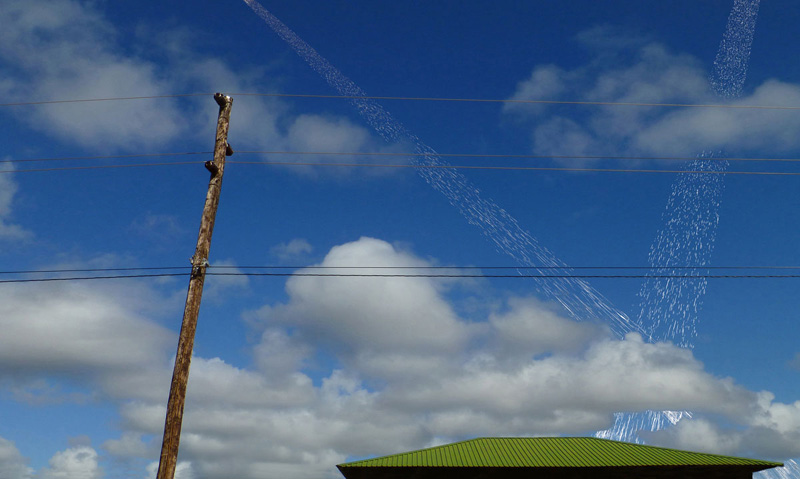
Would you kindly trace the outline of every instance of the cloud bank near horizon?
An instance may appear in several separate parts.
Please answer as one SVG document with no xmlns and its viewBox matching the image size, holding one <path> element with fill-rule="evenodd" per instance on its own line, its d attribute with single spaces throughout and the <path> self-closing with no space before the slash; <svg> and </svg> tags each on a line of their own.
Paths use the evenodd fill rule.
<svg viewBox="0 0 800 479">
<path fill-rule="evenodd" d="M 476 291 L 477 285 L 431 278 L 329 278 L 294 276 L 286 280 L 286 301 L 269 304 L 243 315 L 257 339 L 250 345 L 251 365 L 236 367 L 222 358 L 194 357 L 188 394 L 181 453 L 187 477 L 259 477 L 279 470 L 285 477 L 336 476 L 334 465 L 353 457 L 387 454 L 473 436 L 582 434 L 610 426 L 614 412 L 654 409 L 694 410 L 694 418 L 681 421 L 676 428 L 651 436 L 653 444 L 728 454 L 782 457 L 799 456 L 800 403 L 778 403 L 770 393 L 749 391 L 730 378 L 714 377 L 689 351 L 668 343 L 647 344 L 636 333 L 617 341 L 602 324 L 578 323 L 564 317 L 557 308 L 532 297 L 498 298 L 486 316 L 466 318 L 459 315 L 458 303 Z M 119 438 L 100 444 L 99 450 L 85 444 L 57 452 L 49 469 L 82 467 L 90 471 L 99 457 L 144 461 L 157 457 L 164 417 L 164 395 L 169 383 L 174 335 L 162 327 L 152 298 L 174 310 L 179 305 L 173 296 L 142 283 L 132 290 L 111 284 L 101 289 L 72 285 L 3 288 L 0 324 L 15 340 L 0 347 L 0 383 L 14 385 L 18 402 L 110 402 L 120 414 Z M 365 238 L 333 247 L 319 265 L 333 268 L 344 265 L 428 266 L 430 261 L 380 239 Z M 22 452 L 6 437 L 0 457 L 0 468 L 28 471 Z M 83 395 L 59 393 L 64 381 L 80 385 Z M 88 477 L 104 477 L 99 468 Z M 122 344 L 118 331 L 128 331 Z"/>
</svg>

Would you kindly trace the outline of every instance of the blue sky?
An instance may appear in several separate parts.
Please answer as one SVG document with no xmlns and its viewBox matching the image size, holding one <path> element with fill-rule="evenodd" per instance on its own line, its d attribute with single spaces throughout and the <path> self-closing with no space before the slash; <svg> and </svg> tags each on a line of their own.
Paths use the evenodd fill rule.
<svg viewBox="0 0 800 479">
<path fill-rule="evenodd" d="M 697 325 L 685 338 L 692 350 L 631 334 L 621 341 L 608 324 L 570 315 L 542 283 L 520 278 L 350 278 L 210 276 L 206 284 L 191 373 L 178 478 L 337 477 L 334 465 L 349 459 L 396 452 L 482 435 L 587 435 L 611 426 L 615 411 L 691 410 L 676 426 L 643 436 L 650 444 L 783 460 L 800 456 L 800 349 L 796 344 L 797 279 L 710 279 L 695 312 L 663 320 Z M 722 102 L 707 83 L 733 1 L 575 2 L 262 2 L 264 6 L 367 94 L 379 96 L 706 104 Z M 0 6 L 0 89 L 4 103 L 225 92 L 234 97 L 229 141 L 238 152 L 229 160 L 411 164 L 409 156 L 371 157 L 352 153 L 410 153 L 409 141 L 386 143 L 346 100 L 236 95 L 242 93 L 332 95 L 337 93 L 243 2 L 121 2 L 57 0 L 10 1 Z M 0 284 L 0 478 L 154 478 L 172 364 L 187 282 L 185 276 L 118 280 Z M 27 159 L 211 151 L 218 105 L 208 96 L 0 107 L 4 144 L 0 176 L 0 257 L 3 271 L 188 266 L 208 179 L 200 156 L 20 162 Z M 470 273 L 504 273 L 482 267 L 518 265 L 411 168 L 230 164 L 226 170 L 210 261 L 213 266 L 476 266 Z M 792 158 L 800 157 L 799 116 L 792 111 L 385 100 L 379 104 L 421 142 L 442 154 L 692 157 L 707 151 L 731 157 Z M 462 169 L 463 177 L 561 261 L 572 266 L 647 266 L 651 245 L 668 218 L 665 210 L 678 174 Z M 715 231 L 699 254 L 715 266 L 795 266 L 800 211 L 794 176 L 729 174 L 709 217 Z M 791 1 L 772 0 L 760 6 L 749 65 L 738 105 L 800 105 L 799 45 L 792 41 L 800 11 Z M 530 160 L 487 158 L 446 158 L 450 164 L 676 170 L 688 162 L 640 160 Z M 643 279 L 587 279 L 606 302 L 636 320 Z M 133 168 L 23 172 L 29 169 L 191 160 L 197 164 Z M 791 162 L 730 162 L 729 171 L 798 172 Z M 244 151 L 338 152 L 340 156 L 256 154 Z M 40 277 L 4 274 L 1 279 Z"/>
</svg>

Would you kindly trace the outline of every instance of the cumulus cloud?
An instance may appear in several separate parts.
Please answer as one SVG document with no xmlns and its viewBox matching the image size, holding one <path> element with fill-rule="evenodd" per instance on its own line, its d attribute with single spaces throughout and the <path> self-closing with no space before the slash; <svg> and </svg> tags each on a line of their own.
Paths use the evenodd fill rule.
<svg viewBox="0 0 800 479">
<path fill-rule="evenodd" d="M 745 428 L 714 422 L 706 418 L 695 418 L 679 422 L 675 427 L 647 434 L 645 436 L 669 447 L 721 454 L 733 454 L 772 458 L 778 460 L 800 456 L 800 400 L 792 404 L 775 403 L 773 394 L 766 392 L 758 393 L 757 404 L 747 420 L 748 427 Z"/>
<path fill-rule="evenodd" d="M 294 238 L 288 242 L 280 243 L 270 248 L 269 254 L 276 257 L 281 261 L 286 261 L 299 259 L 309 254 L 313 251 L 313 247 L 306 239 L 300 238 Z"/>
<path fill-rule="evenodd" d="M 275 87 L 259 71 L 235 69 L 221 59 L 200 54 L 193 45 L 195 34 L 180 29 L 166 32 L 142 24 L 138 29 L 148 33 L 136 37 L 137 51 L 122 47 L 122 33 L 104 16 L 96 3 L 83 3 L 73 0 L 43 0 L 35 4 L 22 0 L 9 0 L 0 7 L 0 21 L 7 26 L 0 34 L 0 64 L 10 65 L 0 86 L 0 93 L 24 100 L 47 100 L 155 96 L 195 91 L 254 92 Z M 116 101 L 41 105 L 17 113 L 33 128 L 69 143 L 96 150 L 131 150 L 143 145 L 164 146 L 186 138 L 211 138 L 216 120 L 216 105 L 209 99 L 160 98 L 156 101 Z M 341 115 L 296 113 L 287 103 L 276 98 L 248 97 L 247 101 L 234 102 L 235 115 L 230 135 L 231 145 L 240 150 L 355 152 L 400 151 L 399 147 L 385 144 L 366 129 Z M 330 157 L 262 155 L 267 160 L 318 164 Z M 335 157 L 345 163 L 375 162 L 364 157 L 344 155 Z M 336 171 L 340 176 L 346 169 L 320 170 L 294 167 L 296 171 L 313 174 Z"/>
<path fill-rule="evenodd" d="M 23 240 L 32 236 L 31 232 L 18 225 L 8 222 L 12 215 L 12 204 L 14 197 L 18 191 L 18 186 L 9 173 L 0 173 L 0 240 Z"/>
<path fill-rule="evenodd" d="M 495 347 L 498 352 L 524 355 L 527 359 L 544 353 L 575 352 L 580 351 L 587 343 L 603 334 L 602 328 L 594 323 L 580 323 L 566 319 L 560 315 L 555 308 L 551 308 L 534 298 L 512 298 L 508 301 L 509 309 L 501 312 L 493 312 L 489 317 L 489 322 L 493 329 L 497 343 Z"/>
<path fill-rule="evenodd" d="M 73 479 L 77 478 L 86 479 L 102 479 L 103 473 L 98 462 L 98 454 L 92 447 L 86 446 L 79 446 L 77 447 L 72 447 L 57 453 L 49 460 L 49 467 L 42 469 L 37 476 L 43 479 Z"/>
<path fill-rule="evenodd" d="M 0 477 L 6 478 L 25 479 L 31 479 L 33 476 L 33 470 L 27 465 L 28 461 L 22 455 L 13 442 L 4 438 L 0 437 Z"/>
<path fill-rule="evenodd" d="M 0 375 L 14 377 L 76 372 L 94 374 L 100 371 L 109 374 L 150 365 L 162 358 L 165 346 L 172 342 L 173 334 L 161 326 L 132 310 L 132 296 L 139 294 L 152 294 L 153 300 L 159 297 L 151 291 L 137 293 L 136 288 L 126 289 L 90 287 L 83 283 L 49 283 L 42 286 L 20 285 L 8 285 L 0 290 L 0 327 L 5 332 L 0 337 Z"/>
<path fill-rule="evenodd" d="M 95 98 L 160 95 L 172 93 L 166 81 L 151 62 L 119 53 L 114 27 L 96 11 L 70 0 L 50 0 L 33 5 L 23 0 L 9 0 L 0 9 L 0 20 L 9 27 L 0 31 L 0 56 L 5 63 L 13 63 L 15 68 L 9 70 L 9 88 L 15 96 L 37 100 Z M 95 104 L 49 105 L 36 108 L 33 116 L 25 118 L 33 125 L 57 136 L 84 145 L 136 145 L 146 140 L 148 144 L 162 144 L 181 130 L 181 117 L 174 101 L 167 99 L 156 108 L 150 102 L 103 102 Z"/>
<path fill-rule="evenodd" d="M 695 155 L 702 151 L 723 149 L 778 154 L 800 146 L 800 141 L 794 133 L 800 125 L 797 116 L 778 111 L 722 108 L 675 108 L 628 106 L 594 106 L 579 110 L 540 105 L 531 106 L 519 103 L 508 103 L 504 109 L 507 113 L 532 124 L 531 134 L 533 149 L 538 154 L 565 155 L 643 154 L 652 155 Z M 587 64 L 570 70 L 554 65 L 542 65 L 535 67 L 529 78 L 519 83 L 511 100 L 559 100 L 609 102 L 706 104 L 726 102 L 712 93 L 704 63 L 691 55 L 674 52 L 662 44 L 642 38 L 623 37 L 610 28 L 596 28 L 579 35 L 577 41 L 586 47 L 592 58 Z M 730 104 L 743 106 L 762 105 L 800 105 L 800 86 L 771 78 Z"/>
<path fill-rule="evenodd" d="M 335 465 L 352 457 L 385 454 L 481 435 L 583 434 L 610 426 L 615 411 L 644 411 L 650 409 L 693 410 L 694 418 L 649 437 L 656 444 L 734 454 L 779 457 L 796 454 L 800 424 L 800 403 L 779 403 L 769 393 L 748 391 L 730 379 L 710 375 L 690 351 L 667 343 L 647 344 L 634 332 L 621 342 L 600 325 L 576 323 L 557 314 L 556 309 L 531 297 L 507 298 L 481 318 L 462 318 L 457 312 L 466 292 L 435 278 L 325 278 L 300 275 L 304 269 L 286 281 L 287 299 L 250 312 L 247 319 L 259 328 L 249 365 L 235 365 L 223 358 L 193 357 L 181 442 L 186 477 L 255 479 L 273 474 L 291 478 L 338 477 Z M 102 450 L 115 462 L 150 462 L 157 454 L 163 427 L 173 344 L 157 323 L 140 315 L 144 294 L 124 298 L 113 289 L 52 288 L 35 292 L 12 291 L 0 299 L 0 319 L 22 345 L 0 344 L 2 374 L 65 376 L 76 370 L 87 371 L 77 379 L 119 407 L 119 436 L 103 442 Z M 332 248 L 320 264 L 337 273 L 337 266 L 369 265 L 419 267 L 432 264 L 406 249 L 375 238 L 364 238 Z M 55 455 L 41 477 L 65 477 L 63 471 L 83 471 L 90 477 L 100 477 L 97 452 L 87 445 L 75 444 Z M 18 451 L 7 443 L 0 443 L 0 464 L 26 466 Z M 68 339 L 66 346 L 54 343 L 51 333 Z M 36 356 L 26 353 L 21 346 L 36 349 Z"/>
<path fill-rule="evenodd" d="M 179 461 L 176 465 L 174 475 L 174 479 L 193 479 L 196 477 L 192 468 L 191 462 Z M 157 476 L 158 468 L 158 462 L 153 462 L 148 465 L 147 469 L 147 473 L 144 479 L 151 479 Z"/>
<path fill-rule="evenodd" d="M 264 320 L 272 324 L 290 325 L 312 337 L 348 351 L 414 352 L 420 354 L 458 351 L 469 338 L 468 327 L 460 321 L 452 308 L 439 294 L 440 286 L 430 278 L 338 278 L 303 276 L 294 276 L 287 281 L 286 288 L 291 302 L 263 309 Z M 336 269 L 335 266 L 373 266 L 402 267 L 427 266 L 425 262 L 408 253 L 396 250 L 387 242 L 370 238 L 363 238 L 357 241 L 332 248 L 321 264 L 329 274 L 344 273 L 348 269 Z M 392 269 L 370 269 L 373 274 L 392 274 Z M 386 304 L 393 304 L 391 309 L 385 308 Z"/>
<path fill-rule="evenodd" d="M 223 295 L 227 293 L 234 293 L 245 289 L 249 286 L 249 281 L 248 277 L 243 275 L 243 271 L 236 266 L 233 260 L 228 259 L 213 262 L 208 272 L 211 273 L 206 277 L 204 289 L 204 297 L 216 301 L 222 299 Z M 220 273 L 218 276 L 212 273 Z"/>
<path fill-rule="evenodd" d="M 212 477 L 231 469 L 242 477 L 258 477 L 255 471 L 280 470 L 289 476 L 331 475 L 330 464 L 347 456 L 389 453 L 467 436 L 582 433 L 608 426 L 616 410 L 693 409 L 698 419 L 716 426 L 718 418 L 754 434 L 726 444 L 726 453 L 745 451 L 768 430 L 775 440 L 757 451 L 790 452 L 795 406 L 772 402 L 771 396 L 746 390 L 729 378 L 718 378 L 706 372 L 690 351 L 666 343 L 648 344 L 634 333 L 621 342 L 612 338 L 605 328 L 569 321 L 533 298 L 513 298 L 476 326 L 457 316 L 444 286 L 424 278 L 406 284 L 387 277 L 352 283 L 350 288 L 326 285 L 323 278 L 296 276 L 287 281 L 288 302 L 270 305 L 254 313 L 267 326 L 257 347 L 260 372 L 242 371 L 219 360 L 203 361 L 195 388 L 196 402 L 187 412 L 185 426 L 190 435 L 187 451 L 197 470 Z M 427 265 L 425 261 L 378 239 L 365 238 L 332 248 L 321 265 Z M 343 368 L 330 370 L 317 387 L 301 369 L 320 348 L 335 356 Z M 162 409 L 140 404 L 124 413 L 131 423 L 160 427 Z M 427 305 L 434 314 L 430 318 L 439 329 L 422 329 L 418 309 L 408 307 L 408 301 Z M 282 376 L 288 396 L 279 399 L 270 388 Z M 233 452 L 250 458 L 233 464 L 226 462 Z M 273 377 L 258 377 L 271 366 L 275 365 Z M 672 444 L 667 436 L 653 436 L 663 444 Z M 248 445 L 261 444 L 258 455 Z M 509 355 L 526 359 L 508 362 Z M 433 341 L 421 335 L 437 334 Z M 489 339 L 475 342 L 476 335 Z"/>
</svg>

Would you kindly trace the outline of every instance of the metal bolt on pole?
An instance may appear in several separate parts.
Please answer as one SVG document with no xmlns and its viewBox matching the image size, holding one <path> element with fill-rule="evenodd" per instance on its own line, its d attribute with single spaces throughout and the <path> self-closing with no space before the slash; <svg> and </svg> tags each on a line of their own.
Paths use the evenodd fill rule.
<svg viewBox="0 0 800 479">
<path fill-rule="evenodd" d="M 233 151 L 228 144 L 227 140 L 232 102 L 232 98 L 217 92 L 213 97 L 220 107 L 218 118 L 213 161 L 206 162 L 205 166 L 211 174 L 200 226 L 195 253 L 192 259 L 192 269 L 178 345 L 167 407 L 165 425 L 157 479 L 174 479 L 177 460 L 189 370 L 198 316 L 216 213 L 219 201 L 226 156 L 232 155 Z"/>
</svg>

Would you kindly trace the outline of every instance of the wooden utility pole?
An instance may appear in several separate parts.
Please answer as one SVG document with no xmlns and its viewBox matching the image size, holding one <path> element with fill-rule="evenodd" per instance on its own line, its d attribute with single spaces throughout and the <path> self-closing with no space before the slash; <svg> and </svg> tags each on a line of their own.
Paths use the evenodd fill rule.
<svg viewBox="0 0 800 479">
<path fill-rule="evenodd" d="M 192 258 L 192 269 L 183 318 L 167 407 L 165 425 L 157 479 L 174 479 L 177 460 L 187 384 L 195 334 L 198 316 L 216 213 L 219 201 L 226 156 L 232 155 L 233 151 L 227 144 L 232 98 L 217 92 L 213 97 L 220 107 L 218 118 L 213 161 L 208 161 L 204 164 L 211 174 L 200 226 L 195 254 Z"/>
</svg>

